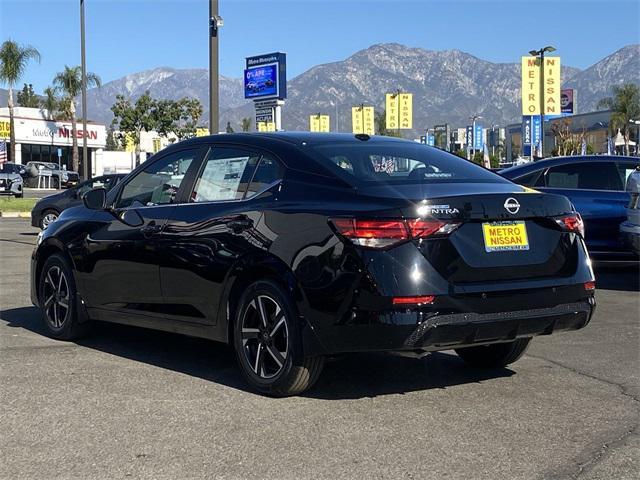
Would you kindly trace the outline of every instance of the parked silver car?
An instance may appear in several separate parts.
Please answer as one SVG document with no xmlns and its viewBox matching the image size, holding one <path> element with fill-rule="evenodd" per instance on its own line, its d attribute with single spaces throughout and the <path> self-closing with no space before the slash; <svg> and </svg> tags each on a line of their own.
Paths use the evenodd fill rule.
<svg viewBox="0 0 640 480">
<path fill-rule="evenodd" d="M 627 215 L 627 220 L 620 225 L 620 231 L 625 244 L 638 255 L 640 255 L 640 168 L 636 168 L 636 170 L 629 175 L 627 182 L 626 189 L 630 194 L 630 201 L 626 209 Z"/>
<path fill-rule="evenodd" d="M 18 171 L 16 173 L 11 164 L 2 163 L 4 164 L 0 164 L 0 195 L 12 195 L 18 198 L 23 198 L 23 179 Z"/>
</svg>

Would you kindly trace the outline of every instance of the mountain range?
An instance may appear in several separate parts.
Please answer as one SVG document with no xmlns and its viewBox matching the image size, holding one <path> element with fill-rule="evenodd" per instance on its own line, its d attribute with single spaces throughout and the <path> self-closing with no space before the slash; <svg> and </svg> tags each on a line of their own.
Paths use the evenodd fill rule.
<svg viewBox="0 0 640 480">
<path fill-rule="evenodd" d="M 337 112 L 339 131 L 349 131 L 351 127 L 351 106 L 363 103 L 373 105 L 378 109 L 384 108 L 384 93 L 400 90 L 414 93 L 414 132 L 446 122 L 454 126 L 465 126 L 471 115 L 481 114 L 485 123 L 504 125 L 520 120 L 520 63 L 493 63 L 458 50 L 434 51 L 392 43 L 375 45 L 357 52 L 345 60 L 315 66 L 288 81 L 288 99 L 283 109 L 283 127 L 288 130 L 303 130 L 308 128 L 308 115 L 320 112 L 330 114 L 333 131 Z M 154 69 L 131 74 L 88 91 L 88 112 L 91 119 L 109 124 L 112 117 L 110 109 L 118 93 L 135 99 L 147 90 L 156 98 L 178 99 L 185 96 L 199 98 L 204 108 L 202 123 L 208 124 L 208 69 L 178 69 L 160 67 Z M 577 100 L 579 113 L 595 110 L 600 99 L 611 95 L 611 86 L 624 83 L 640 83 L 640 43 L 624 47 L 583 70 L 563 64 L 561 75 L 563 88 L 575 88 L 578 92 Z M 242 78 L 220 77 L 220 130 L 229 122 L 237 131 L 242 117 L 253 117 L 253 104 L 243 98 Z M 6 103 L 0 91 L 0 102 Z"/>
</svg>

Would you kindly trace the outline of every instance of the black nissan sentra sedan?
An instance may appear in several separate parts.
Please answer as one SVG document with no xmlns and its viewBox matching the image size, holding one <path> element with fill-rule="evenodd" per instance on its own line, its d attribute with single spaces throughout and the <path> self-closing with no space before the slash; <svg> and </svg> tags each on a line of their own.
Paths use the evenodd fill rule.
<svg viewBox="0 0 640 480">
<path fill-rule="evenodd" d="M 474 367 L 501 367 L 518 360 L 534 336 L 585 327 L 594 311 L 594 277 L 584 243 L 581 219 L 567 198 L 521 187 L 481 167 L 440 150 L 409 141 L 366 135 L 289 133 L 203 136 L 173 145 L 133 171 L 112 190 L 94 189 L 84 195 L 84 206 L 68 209 L 40 235 L 32 260 L 32 300 L 41 307 L 46 331 L 55 338 L 71 340 L 86 332 L 93 319 L 128 324 L 227 342 L 234 346 L 242 373 L 255 389 L 275 396 L 301 393 L 316 382 L 327 354 L 364 351 L 402 351 L 409 353 L 452 349 Z"/>
</svg>

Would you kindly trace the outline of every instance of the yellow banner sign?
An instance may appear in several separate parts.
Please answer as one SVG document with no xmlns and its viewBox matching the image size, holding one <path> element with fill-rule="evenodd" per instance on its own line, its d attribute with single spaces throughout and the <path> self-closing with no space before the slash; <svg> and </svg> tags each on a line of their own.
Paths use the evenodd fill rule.
<svg viewBox="0 0 640 480">
<path fill-rule="evenodd" d="M 8 121 L 0 121 L 0 138 L 7 139 L 10 137 L 10 122 Z"/>
<path fill-rule="evenodd" d="M 125 133 L 124 136 L 124 141 L 125 151 L 128 152 L 134 152 L 136 151 L 136 147 L 133 135 L 129 133 Z"/>
<path fill-rule="evenodd" d="M 275 132 L 276 130 L 275 126 L 275 122 L 257 122 L 257 128 L 259 132 Z"/>
<path fill-rule="evenodd" d="M 543 78 L 545 93 L 544 97 L 545 103 L 545 115 L 561 115 L 561 109 L 560 97 L 561 93 L 561 78 L 560 57 L 545 57 L 544 61 L 545 65 L 545 69 Z"/>
<path fill-rule="evenodd" d="M 375 134 L 374 117 L 374 107 L 368 106 L 359 106 L 355 107 L 352 107 L 352 130 L 354 134 L 362 134 L 373 135 Z"/>
<path fill-rule="evenodd" d="M 541 74 L 540 61 L 539 57 L 527 56 L 521 58 L 522 76 L 521 88 L 522 90 L 522 115 L 540 115 L 541 99 Z M 544 113 L 552 115 L 560 114 L 560 57 L 545 57 L 544 62 Z"/>
<path fill-rule="evenodd" d="M 330 132 L 330 115 L 321 115 L 315 114 L 317 115 L 310 115 L 309 119 L 310 123 L 310 132 Z"/>
<path fill-rule="evenodd" d="M 209 131 L 209 129 L 205 127 L 197 127 L 196 130 L 196 137 L 207 136 L 210 134 Z"/>
<path fill-rule="evenodd" d="M 386 128 L 391 130 L 400 129 L 412 129 L 412 93 L 395 93 L 393 94 L 386 94 Z"/>
</svg>

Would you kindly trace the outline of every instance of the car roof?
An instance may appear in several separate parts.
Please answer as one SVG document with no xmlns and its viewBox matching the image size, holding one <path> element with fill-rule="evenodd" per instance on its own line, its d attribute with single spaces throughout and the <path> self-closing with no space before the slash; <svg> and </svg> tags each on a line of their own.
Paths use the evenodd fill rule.
<svg viewBox="0 0 640 480">
<path fill-rule="evenodd" d="M 500 171 L 500 175 L 507 175 L 515 173 L 526 172 L 550 167 L 558 165 L 569 164 L 573 163 L 602 162 L 629 161 L 640 162 L 640 158 L 627 156 L 613 155 L 575 155 L 573 156 L 567 156 L 553 157 L 507 168 Z"/>
<path fill-rule="evenodd" d="M 401 139 L 383 136 L 364 136 L 345 133 L 327 133 L 305 132 L 298 131 L 294 132 L 276 132 L 242 133 L 221 134 L 198 137 L 179 142 L 168 147 L 166 150 L 173 148 L 178 148 L 189 145 L 217 142 L 222 143 L 234 143 L 267 147 L 285 144 L 298 146 L 307 145 L 316 145 L 336 143 L 352 143 L 356 144 L 364 141 L 378 143 L 390 143 L 405 142 L 416 143 L 410 140 Z"/>
</svg>

